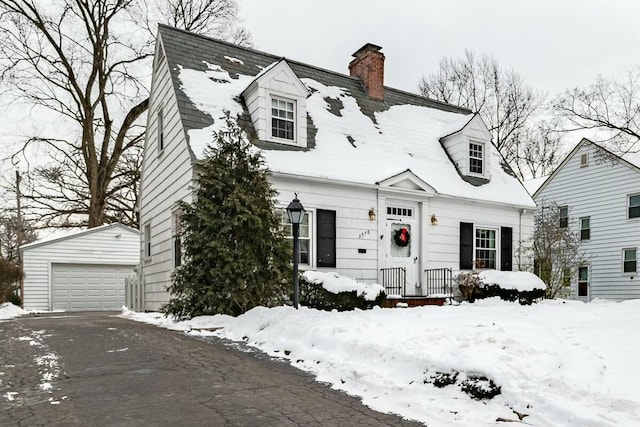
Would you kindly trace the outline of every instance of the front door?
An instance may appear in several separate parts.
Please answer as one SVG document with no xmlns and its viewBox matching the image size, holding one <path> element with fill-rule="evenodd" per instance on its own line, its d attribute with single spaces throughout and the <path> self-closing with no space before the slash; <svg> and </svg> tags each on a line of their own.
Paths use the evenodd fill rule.
<svg viewBox="0 0 640 427">
<path fill-rule="evenodd" d="M 387 208 L 386 233 L 385 232 L 387 268 L 404 268 L 406 272 L 406 288 L 402 291 L 407 295 L 420 295 L 419 274 L 419 232 L 416 219 L 417 213 L 415 207 L 392 206 Z"/>
</svg>

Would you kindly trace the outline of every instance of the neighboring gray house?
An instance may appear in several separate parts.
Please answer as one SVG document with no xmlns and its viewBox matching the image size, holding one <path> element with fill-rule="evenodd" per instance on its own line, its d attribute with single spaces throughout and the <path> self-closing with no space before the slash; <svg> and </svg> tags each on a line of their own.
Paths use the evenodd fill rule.
<svg viewBox="0 0 640 427">
<path fill-rule="evenodd" d="M 522 246 L 531 237 L 533 200 L 512 173 L 491 142 L 490 134 L 480 117 L 464 109 L 384 86 L 384 56 L 377 45 L 367 44 L 356 52 L 346 75 L 161 25 L 158 32 L 147 123 L 140 198 L 142 265 L 147 310 L 156 310 L 169 299 L 166 290 L 173 270 L 181 261 L 178 200 L 191 201 L 196 166 L 214 132 L 224 129 L 226 113 L 237 122 L 265 157 L 284 225 L 288 227 L 285 209 L 296 193 L 308 212 L 301 230 L 301 268 L 336 271 L 359 280 L 384 284 L 389 294 L 430 295 L 443 293 L 442 282 L 433 282 L 436 275 L 471 269 L 474 264 L 507 271 L 521 266 Z"/>
<path fill-rule="evenodd" d="M 37 241 L 21 246 L 24 268 L 24 309 L 29 310 L 102 311 L 100 310 L 120 310 L 125 302 L 125 278 L 134 275 L 134 268 L 139 262 L 139 231 L 118 223 L 114 223 L 76 232 L 62 237 Z"/>
<path fill-rule="evenodd" d="M 640 247 L 640 154 L 628 154 L 621 157 L 584 138 L 534 193 L 534 198 L 540 208 L 553 202 L 561 207 L 564 222 L 581 235 L 582 247 L 587 255 L 587 260 L 573 276 L 571 293 L 575 298 L 586 301 L 598 298 L 617 300 L 640 298 L 640 278 L 638 274 L 638 251 Z"/>
</svg>

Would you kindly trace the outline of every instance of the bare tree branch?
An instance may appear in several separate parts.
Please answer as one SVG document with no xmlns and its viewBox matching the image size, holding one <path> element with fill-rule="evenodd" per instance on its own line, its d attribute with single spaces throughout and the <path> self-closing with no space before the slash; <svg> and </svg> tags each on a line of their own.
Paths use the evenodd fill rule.
<svg viewBox="0 0 640 427">
<path fill-rule="evenodd" d="M 25 198 L 31 217 L 49 225 L 67 226 L 77 224 L 94 227 L 120 218 L 130 225 L 137 226 L 136 206 L 144 129 L 142 120 L 148 107 L 148 79 L 157 23 L 164 22 L 196 32 L 204 32 L 221 38 L 251 41 L 246 32 L 237 26 L 237 3 L 230 0 L 0 0 L 0 80 L 9 93 L 37 107 L 35 111 L 52 113 L 61 120 L 48 134 L 30 135 L 19 148 L 25 158 L 30 146 L 44 146 L 51 159 L 47 165 L 34 167 L 27 173 Z"/>
<path fill-rule="evenodd" d="M 459 59 L 445 58 L 441 61 L 438 71 L 423 77 L 418 87 L 423 95 L 467 108 L 480 114 L 492 134 L 493 143 L 516 173 L 522 170 L 517 163 L 524 153 L 520 150 L 527 125 L 541 106 L 544 96 L 526 85 L 518 73 L 501 69 L 494 58 L 486 56 L 478 58 L 471 52 L 467 50 L 464 57 Z"/>
<path fill-rule="evenodd" d="M 553 104 L 554 112 L 563 119 L 558 128 L 561 132 L 572 132 L 584 130 L 592 130 L 596 131 L 589 135 L 590 140 L 601 143 L 618 155 L 634 152 L 640 152 L 640 67 L 636 67 L 633 71 L 628 72 L 626 81 L 620 82 L 599 76 L 594 84 L 585 89 L 576 88 L 566 91 L 555 100 Z"/>
</svg>

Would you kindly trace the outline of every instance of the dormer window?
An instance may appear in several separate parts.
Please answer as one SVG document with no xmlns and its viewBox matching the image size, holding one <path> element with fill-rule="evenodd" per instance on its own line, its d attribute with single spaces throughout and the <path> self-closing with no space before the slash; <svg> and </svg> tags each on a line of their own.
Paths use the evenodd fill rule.
<svg viewBox="0 0 640 427">
<path fill-rule="evenodd" d="M 294 141 L 295 137 L 295 105 L 294 101 L 276 98 L 272 98 L 271 101 L 272 133 L 272 137 Z"/>
<path fill-rule="evenodd" d="M 296 75 L 284 59 L 271 65 L 253 80 L 242 93 L 243 98 L 251 118 L 258 140 L 301 148 L 307 148 L 307 112 L 306 101 L 310 93 L 307 87 Z"/>
<path fill-rule="evenodd" d="M 484 174 L 484 144 L 476 142 L 469 142 L 469 173 L 473 174 L 482 175 Z"/>
</svg>

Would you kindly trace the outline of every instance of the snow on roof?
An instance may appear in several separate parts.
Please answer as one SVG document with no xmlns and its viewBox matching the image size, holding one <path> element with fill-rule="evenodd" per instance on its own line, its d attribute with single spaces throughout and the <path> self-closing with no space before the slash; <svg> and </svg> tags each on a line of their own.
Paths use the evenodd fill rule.
<svg viewBox="0 0 640 427">
<path fill-rule="evenodd" d="M 408 169 L 435 189 L 439 194 L 525 206 L 535 205 L 518 180 L 505 172 L 502 167 L 503 159 L 494 147 L 490 146 L 489 172 L 491 176 L 490 182 L 480 186 L 475 186 L 463 180 L 440 143 L 440 138 L 460 130 L 474 116 L 417 105 L 394 105 L 384 111 L 375 112 L 375 122 L 362 111 L 357 100 L 344 88 L 326 85 L 312 78 L 300 78 L 312 93 L 307 99 L 307 111 L 317 130 L 314 148 L 306 151 L 261 150 L 270 171 L 373 185 Z M 212 134 L 225 126 L 225 112 L 234 118 L 243 112 L 239 95 L 256 77 L 239 74 L 232 76 L 220 66 L 207 63 L 208 70 L 201 71 L 180 67 L 178 77 L 182 90 L 195 106 L 213 119 L 213 125 L 188 131 L 191 148 L 198 159 L 203 157 L 205 147 L 212 141 Z M 344 106 L 338 114 L 333 113 L 325 98 L 337 100 Z"/>
<path fill-rule="evenodd" d="M 117 227 L 132 233 L 139 233 L 138 230 L 132 228 L 120 223 L 113 223 L 91 228 L 81 227 L 67 228 L 63 229 L 57 228 L 44 229 L 39 231 L 38 234 L 43 237 L 31 243 L 20 246 L 20 250 L 28 249 L 48 243 L 51 243 L 55 241 L 60 241 L 81 235 L 91 233 L 110 228 Z"/>
<path fill-rule="evenodd" d="M 534 178 L 527 180 L 523 181 L 523 184 L 525 188 L 529 193 L 532 197 L 534 193 L 541 187 L 543 183 L 547 180 L 548 176 L 544 176 L 542 177 Z"/>
</svg>

